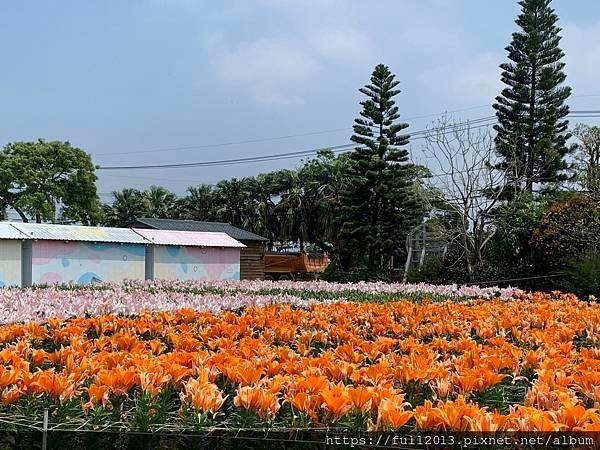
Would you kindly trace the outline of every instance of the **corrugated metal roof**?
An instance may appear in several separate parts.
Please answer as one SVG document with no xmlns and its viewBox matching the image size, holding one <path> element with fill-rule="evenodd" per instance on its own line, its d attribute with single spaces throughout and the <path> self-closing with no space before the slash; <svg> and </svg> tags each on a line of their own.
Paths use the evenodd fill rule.
<svg viewBox="0 0 600 450">
<path fill-rule="evenodd" d="M 75 241 L 124 243 L 170 245 L 241 248 L 246 246 L 224 233 L 214 232 L 195 232 L 166 230 L 94 227 L 70 225 L 44 224 L 13 222 L 0 222 L 0 239 L 13 239 Z"/>
<path fill-rule="evenodd" d="M 110 242 L 147 244 L 146 240 L 132 230 L 127 228 L 91 227 L 86 226 L 68 225 L 21 223 L 13 223 L 12 225 L 31 239 L 46 240 L 78 241 L 95 242 Z"/>
<path fill-rule="evenodd" d="M 22 232 L 12 225 L 12 222 L 0 222 L 0 239 L 29 239 L 29 236 Z"/>
<path fill-rule="evenodd" d="M 190 231 L 195 232 L 216 232 L 225 233 L 231 237 L 239 241 L 267 241 L 268 239 L 245 230 L 235 227 L 228 223 L 216 222 L 204 222 L 189 220 L 140 218 L 133 222 L 134 227 L 136 222 L 155 229 L 164 230 Z"/>
<path fill-rule="evenodd" d="M 141 236 L 155 244 L 160 245 L 202 246 L 203 247 L 226 247 L 241 248 L 246 246 L 224 233 L 212 232 L 195 232 L 167 230 L 143 229 L 131 229 Z"/>
</svg>

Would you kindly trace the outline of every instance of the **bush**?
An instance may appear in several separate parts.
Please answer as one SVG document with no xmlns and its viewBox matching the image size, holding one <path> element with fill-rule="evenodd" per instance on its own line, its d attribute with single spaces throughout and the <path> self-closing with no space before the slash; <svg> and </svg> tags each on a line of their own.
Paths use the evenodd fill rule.
<svg viewBox="0 0 600 450">
<path fill-rule="evenodd" d="M 397 270 L 394 270 L 387 267 L 376 266 L 370 267 L 363 263 L 358 265 L 351 270 L 343 270 L 338 260 L 335 257 L 330 263 L 325 272 L 319 278 L 325 281 L 347 283 L 353 283 L 361 281 L 397 281 L 401 276 Z"/>
<path fill-rule="evenodd" d="M 582 298 L 592 295 L 596 297 L 600 298 L 600 255 L 596 254 L 590 254 L 567 262 L 564 269 L 565 277 L 555 281 L 555 287 L 560 290 L 573 293 Z"/>
<path fill-rule="evenodd" d="M 565 261 L 576 259 L 585 252 L 600 250 L 600 205 L 590 197 L 582 195 L 575 195 L 566 201 L 553 204 L 549 210 L 543 215 L 533 233 L 531 240 L 531 246 L 536 255 L 538 260 L 543 262 L 544 267 L 554 268 L 563 266 Z"/>
</svg>

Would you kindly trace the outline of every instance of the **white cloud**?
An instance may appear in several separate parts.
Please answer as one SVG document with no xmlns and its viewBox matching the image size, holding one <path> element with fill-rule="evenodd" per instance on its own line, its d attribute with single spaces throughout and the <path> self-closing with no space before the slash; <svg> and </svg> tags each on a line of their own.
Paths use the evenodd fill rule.
<svg viewBox="0 0 600 450">
<path fill-rule="evenodd" d="M 400 34 L 400 41 L 402 46 L 421 51 L 435 53 L 433 52 L 446 51 L 460 49 L 461 45 L 464 45 L 458 33 L 449 30 L 445 30 L 429 25 L 420 26 L 418 25 L 408 26 L 403 28 Z"/>
<path fill-rule="evenodd" d="M 195 0 L 146 0 L 162 10 L 168 7 L 183 11 L 195 21 L 203 24 L 204 30 L 198 33 L 207 56 L 209 68 L 216 76 L 220 84 L 239 91 L 240 95 L 247 95 L 262 104 L 285 106 L 304 104 L 303 98 L 324 71 L 334 72 L 348 69 L 340 65 L 352 65 L 366 60 L 375 52 L 374 46 L 368 36 L 356 27 L 353 7 L 345 0 L 257 0 L 251 3 L 244 0 L 234 0 L 219 3 L 217 7 L 207 8 Z M 218 22 L 240 24 L 241 28 L 234 26 L 230 29 L 219 27 L 212 33 L 208 24 L 207 14 Z M 245 28 L 251 18 L 255 18 L 258 10 L 262 17 L 251 30 Z M 263 17 L 269 18 L 268 23 L 262 24 Z"/>
<path fill-rule="evenodd" d="M 459 67 L 454 80 L 458 89 L 468 98 L 472 98 L 472 102 L 480 104 L 490 103 L 491 104 L 502 89 L 501 76 L 501 70 L 499 66 L 505 58 L 498 54 L 494 53 L 483 53 L 472 58 L 463 66 Z"/>
<path fill-rule="evenodd" d="M 295 43 L 281 39 L 271 39 L 261 38 L 246 44 L 242 44 L 232 49 L 222 48 L 213 55 L 213 61 L 224 79 L 236 82 L 250 82 L 263 79 L 276 82 L 283 81 L 298 81 L 315 72 L 317 65 L 313 57 Z"/>
<path fill-rule="evenodd" d="M 289 40 L 260 38 L 248 43 L 244 43 L 234 46 L 212 41 L 210 48 L 210 61 L 214 70 L 220 79 L 241 89 L 245 89 L 258 101 L 265 104 L 282 105 L 290 105 L 301 103 L 301 97 L 290 92 L 302 82 L 316 73 L 319 69 L 319 64 L 299 43 Z"/>
<path fill-rule="evenodd" d="M 498 66 L 503 60 L 502 55 L 495 53 L 483 53 L 470 57 L 455 58 L 452 62 L 432 68 L 421 74 L 420 79 L 422 89 L 426 89 L 430 96 L 434 97 L 439 105 L 445 105 L 451 107 L 466 107 L 492 104 L 495 98 L 501 92 L 500 70 Z"/>
<path fill-rule="evenodd" d="M 563 38 L 561 44 L 562 48 L 566 55 L 564 59 L 566 66 L 565 71 L 568 77 L 566 83 L 574 88 L 573 95 L 600 94 L 600 88 L 598 81 L 600 74 L 600 23 L 587 27 L 583 27 L 570 23 L 564 26 L 562 34 Z"/>
<path fill-rule="evenodd" d="M 342 61 L 361 61 L 373 52 L 373 46 L 371 42 L 365 35 L 358 31 L 349 29 L 339 29 L 327 28 L 310 33 L 308 39 L 310 44 L 318 53 L 324 57 Z"/>
<path fill-rule="evenodd" d="M 302 92 L 316 79 L 316 75 L 332 63 L 341 63 L 345 64 L 363 61 L 373 49 L 371 42 L 365 35 L 350 28 L 327 28 L 314 30 L 291 36 L 260 37 L 248 42 L 231 43 L 222 35 L 213 35 L 206 42 L 210 64 L 220 80 L 237 88 L 246 90 L 258 102 L 271 105 L 284 106 L 303 104 Z"/>
</svg>

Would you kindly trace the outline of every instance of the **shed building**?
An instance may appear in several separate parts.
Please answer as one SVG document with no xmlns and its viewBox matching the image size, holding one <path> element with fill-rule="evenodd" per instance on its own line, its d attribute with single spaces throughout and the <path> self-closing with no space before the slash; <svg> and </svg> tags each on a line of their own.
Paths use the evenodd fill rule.
<svg viewBox="0 0 600 450">
<path fill-rule="evenodd" d="M 265 267 L 264 259 L 266 238 L 226 223 L 218 222 L 207 222 L 188 220 L 139 218 L 128 225 L 130 228 L 198 232 L 217 232 L 224 233 L 245 245 L 241 250 L 240 255 L 240 279 L 264 279 Z"/>
<path fill-rule="evenodd" d="M 146 261 L 147 267 L 153 267 L 153 273 L 146 273 L 147 279 L 210 280 L 240 279 L 240 251 L 245 246 L 224 233 L 208 232 L 204 233 L 145 229 L 132 229 L 145 239 L 155 245 L 149 247 Z"/>
<path fill-rule="evenodd" d="M 191 279 L 206 280 L 239 279 L 240 251 L 244 246 L 224 233 L 171 232 L 152 230 L 138 230 L 127 228 L 115 228 L 9 222 L 0 222 L 0 286 L 28 286 L 32 284 L 52 284 L 70 282 L 86 284 L 101 281 L 119 282 L 128 279 Z"/>
<path fill-rule="evenodd" d="M 127 279 L 145 279 L 145 249 L 147 242 L 144 238 L 128 229 L 47 224 L 17 223 L 9 223 L 25 236 L 22 242 L 22 285 L 37 284 L 51 284 L 73 282 L 85 284 L 102 281 L 118 282 Z"/>
<path fill-rule="evenodd" d="M 22 242 L 27 236 L 7 222 L 0 222 L 0 287 L 20 286 L 21 282 L 21 264 Z"/>
</svg>

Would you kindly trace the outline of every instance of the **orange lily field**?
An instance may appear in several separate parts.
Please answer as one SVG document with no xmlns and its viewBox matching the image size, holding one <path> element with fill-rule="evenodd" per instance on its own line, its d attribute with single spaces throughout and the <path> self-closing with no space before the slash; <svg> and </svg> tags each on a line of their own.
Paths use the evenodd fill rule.
<svg viewBox="0 0 600 450">
<path fill-rule="evenodd" d="M 350 430 L 495 431 L 600 431 L 600 305 L 565 294 L 529 294 L 518 292 L 511 298 L 427 300 L 410 300 L 313 302 L 303 306 L 282 303 L 213 312 L 189 309 L 145 312 L 135 315 L 103 315 L 7 324 L 0 327 L 0 417 L 25 424 L 27 418 L 40 417 L 47 408 L 51 422 L 67 429 L 152 431 L 256 428 L 291 429 L 333 428 Z"/>
</svg>

